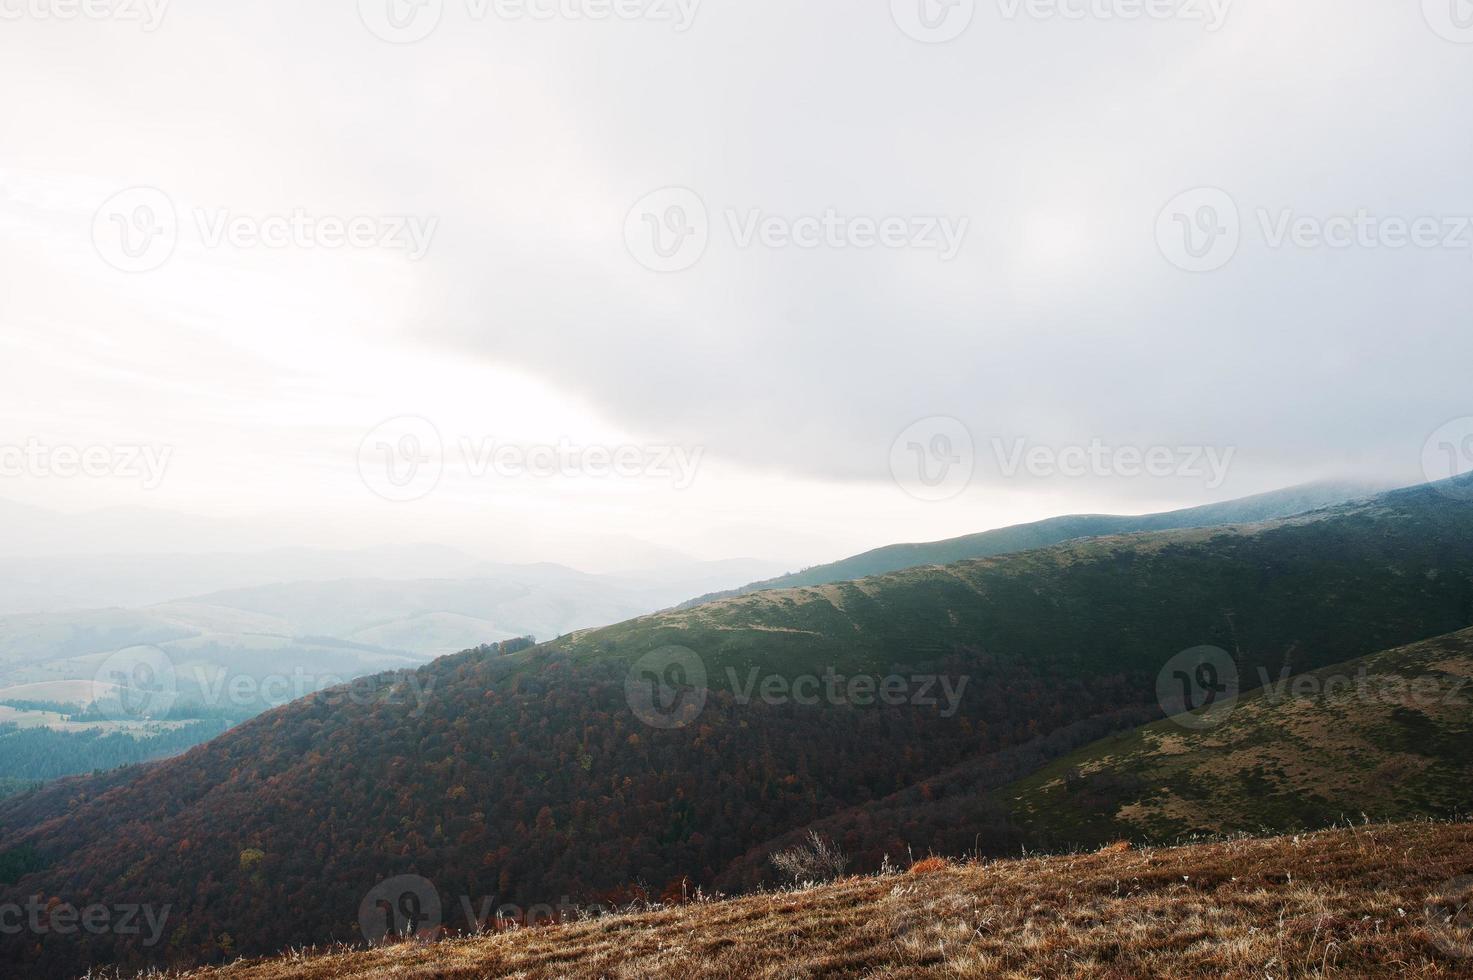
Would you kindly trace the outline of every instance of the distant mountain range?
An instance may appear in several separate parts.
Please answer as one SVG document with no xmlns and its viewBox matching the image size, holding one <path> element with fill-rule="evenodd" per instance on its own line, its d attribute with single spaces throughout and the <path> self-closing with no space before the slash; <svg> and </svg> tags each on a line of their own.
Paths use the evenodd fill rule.
<svg viewBox="0 0 1473 980">
<path fill-rule="evenodd" d="M 610 623 L 671 605 L 696 589 L 745 581 L 754 569 L 771 568 L 755 561 L 689 563 L 616 575 L 591 575 L 554 565 L 515 566 L 473 563 L 447 548 L 339 554 L 309 551 L 242 556 L 227 574 L 235 578 L 397 569 L 401 575 L 418 570 L 435 555 L 471 577 L 424 579 L 345 578 L 243 587 L 149 606 L 0 616 L 0 778 L 48 778 L 181 752 L 234 723 L 313 691 L 381 672 L 414 668 L 439 655 L 528 635 L 550 639 L 572 630 Z M 119 571 L 146 576 L 169 560 L 119 560 Z M 171 575 L 194 569 L 226 569 L 220 555 L 185 561 Z"/>
<path fill-rule="evenodd" d="M 92 679 L 99 661 L 124 648 L 153 644 L 167 652 L 181 672 L 195 663 L 254 675 L 295 670 L 347 679 L 368 673 L 417 665 L 428 659 L 478 645 L 526 635 L 549 639 L 574 630 L 614 622 L 668 606 L 701 584 L 739 580 L 760 562 L 735 561 L 691 564 L 619 575 L 591 575 L 554 565 L 513 566 L 478 563 L 466 567 L 469 577 L 440 579 L 343 579 L 289 582 L 223 591 L 146 606 L 0 616 L 0 701 L 13 697 L 66 701 L 74 697 L 50 697 L 56 686 Z M 338 556 L 318 554 L 316 569 L 334 569 Z"/>
<path fill-rule="evenodd" d="M 491 895 L 523 905 L 627 896 L 636 881 L 660 893 L 695 885 L 742 888 L 770 879 L 770 853 L 810 828 L 830 834 L 864 871 L 907 851 L 1002 853 L 1077 834 L 1071 821 L 1034 823 L 1003 789 L 1073 751 L 1164 715 L 1157 684 L 1177 653 L 1208 644 L 1228 652 L 1241 678 L 1309 672 L 1473 627 L 1473 513 L 1455 487 L 1414 487 L 1271 522 L 1088 538 L 1025 553 L 911 568 L 853 582 L 765 591 L 580 632 L 510 655 L 479 648 L 376 679 L 369 689 L 324 691 L 265 714 L 175 760 L 55 783 L 0 803 L 0 864 L 13 880 L 0 902 L 38 894 L 171 904 L 169 960 L 200 961 L 360 936 L 352 923 L 373 886 L 396 875 L 425 875 L 451 895 Z M 80 942 L 0 940 L 0 956 L 58 975 L 103 961 L 138 967 L 161 959 L 126 936 L 94 936 Z M 1243 777 L 1233 820 L 1268 826 L 1286 814 L 1272 791 L 1257 808 L 1256 786 L 1336 799 L 1308 768 L 1298 784 L 1272 771 Z M 1461 732 L 1456 716 L 1422 722 L 1400 715 L 1414 764 L 1436 768 L 1435 748 Z M 1380 795 L 1382 817 L 1473 805 L 1466 780 L 1438 794 Z M 1405 663 L 1451 676 L 1463 670 L 1453 652 Z M 1058 796 L 1062 806 L 1113 799 L 1084 772 L 1087 794 Z M 1290 724 L 1260 724 L 1254 737 L 1301 736 Z M 1120 782 L 1119 807 L 1156 804 Z"/>
</svg>

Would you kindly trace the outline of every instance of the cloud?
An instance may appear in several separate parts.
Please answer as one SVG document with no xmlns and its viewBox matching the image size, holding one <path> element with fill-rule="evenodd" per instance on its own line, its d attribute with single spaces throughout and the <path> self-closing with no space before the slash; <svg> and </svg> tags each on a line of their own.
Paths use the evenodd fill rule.
<svg viewBox="0 0 1473 980">
<path fill-rule="evenodd" d="M 1229 494 L 1350 470 L 1415 479 L 1428 433 L 1471 410 L 1464 400 L 1473 247 L 1274 247 L 1265 229 L 1283 218 L 1470 216 L 1468 47 L 1447 42 L 1412 9 L 1368 3 L 1231 4 L 1219 31 L 1182 16 L 1160 22 L 1036 15 L 979 3 L 965 32 L 943 45 L 907 37 L 886 1 L 705 0 L 686 31 L 660 21 L 514 17 L 464 0 L 446 0 L 438 28 L 416 44 L 388 44 L 366 27 L 356 4 L 169 5 L 156 31 L 105 21 L 19 20 L 0 37 L 0 79 L 21 96 L 0 105 L 0 129 L 18 135 L 0 179 L 1 328 L 11 359 L 0 407 L 24 431 L 77 432 L 105 413 L 109 431 L 160 434 L 178 445 L 178 477 L 203 509 L 352 493 L 354 477 L 341 449 L 392 414 L 431 414 L 474 435 L 546 429 L 699 445 L 726 483 L 674 518 L 664 495 L 626 501 L 563 487 L 568 534 L 618 518 L 655 537 L 663 523 L 730 548 L 733 528 L 766 521 L 770 541 L 877 513 L 896 537 L 969 530 L 1043 506 L 1142 508 L 1203 498 L 1201 481 L 1005 479 L 987 447 L 1006 442 L 1236 447 Z M 415 215 L 438 222 L 421 261 L 379 251 L 210 249 L 188 234 L 195 209 L 247 215 Z M 895 436 L 932 415 L 962 420 L 979 448 L 977 491 L 944 518 L 901 511 L 889 473 Z M 126 278 L 98 263 L 89 235 L 96 205 L 135 184 L 165 189 L 182 218 L 179 251 L 160 272 Z M 1163 208 L 1184 191 L 1221 189 L 1236 207 L 1240 241 L 1226 266 L 1197 274 L 1174 266 L 1157 235 Z M 658 273 L 641 264 L 626 235 L 635 203 L 667 187 L 697 195 L 706 248 L 687 269 Z M 953 256 L 927 244 L 966 225 Z M 895 247 L 873 241 L 887 221 L 904 222 Z M 48 386 L 76 400 L 36 409 Z"/>
</svg>

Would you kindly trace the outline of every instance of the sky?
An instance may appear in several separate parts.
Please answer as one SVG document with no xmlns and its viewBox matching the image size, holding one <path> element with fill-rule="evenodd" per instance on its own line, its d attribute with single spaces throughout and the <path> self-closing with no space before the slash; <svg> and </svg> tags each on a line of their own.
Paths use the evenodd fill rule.
<svg viewBox="0 0 1473 980">
<path fill-rule="evenodd" d="M 447 543 L 484 558 L 613 570 L 681 556 L 813 564 L 893 541 L 934 539 L 1069 512 L 1146 512 L 1219 500 L 1336 475 L 1409 483 L 1473 468 L 1473 404 L 1467 399 L 1473 301 L 1473 9 L 1463 0 L 804 0 L 258 0 L 0 0 L 0 436 L 0 518 L 27 521 L 31 507 L 159 533 L 137 550 Z"/>
</svg>

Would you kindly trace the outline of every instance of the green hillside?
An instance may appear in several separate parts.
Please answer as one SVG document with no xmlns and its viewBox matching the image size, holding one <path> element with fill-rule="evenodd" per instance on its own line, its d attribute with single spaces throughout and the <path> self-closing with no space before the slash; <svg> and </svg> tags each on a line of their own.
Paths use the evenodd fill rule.
<svg viewBox="0 0 1473 980">
<path fill-rule="evenodd" d="M 1314 669 L 1473 626 L 1473 509 L 1437 488 L 1424 486 L 1269 524 L 1099 538 L 1016 555 L 903 571 L 851 583 L 756 594 L 586 632 L 510 655 L 483 647 L 349 689 L 314 694 L 252 720 L 181 757 L 150 766 L 58 782 L 0 802 L 0 855 L 24 856 L 25 877 L 0 891 L 0 903 L 38 894 L 172 905 L 168 951 L 144 948 L 131 936 L 52 937 L 34 946 L 0 935 L 0 960 L 74 974 L 99 963 L 219 962 L 227 933 L 237 954 L 360 938 L 359 903 L 382 880 L 404 874 L 431 879 L 450 896 L 489 896 L 526 906 L 560 900 L 628 901 L 637 882 L 659 896 L 698 887 L 733 890 L 772 880 L 766 850 L 789 835 L 829 828 L 860 871 L 907 851 L 1014 853 L 1033 831 L 986 804 L 988 792 L 1102 736 L 1159 717 L 1156 677 L 1176 652 L 1208 643 L 1233 651 L 1242 672 Z M 869 675 L 865 686 L 808 701 L 763 694 L 798 691 L 807 677 Z M 635 695 L 658 690 L 680 713 L 651 720 Z M 876 704 L 874 678 L 894 678 L 911 698 Z"/>
<path fill-rule="evenodd" d="M 750 584 L 739 589 L 707 595 L 681 605 L 682 610 L 711 601 L 768 590 L 816 586 L 859 579 L 926 565 L 942 565 L 1039 549 L 1082 538 L 1262 522 L 1298 515 L 1373 495 L 1379 488 L 1352 482 L 1319 482 L 1221 503 L 1144 516 L 1070 515 L 933 542 L 889 545 L 848 558 Z"/>
<path fill-rule="evenodd" d="M 1297 669 L 1319 667 L 1473 625 L 1473 551 L 1461 550 L 1473 532 L 1473 509 L 1422 486 L 1271 523 L 1089 538 L 1039 550 L 941 566 L 924 566 L 850 582 L 753 593 L 573 634 L 538 649 L 569 655 L 576 661 L 629 660 L 671 644 L 691 649 L 703 660 L 711 688 L 722 689 L 754 668 L 786 674 L 817 668 L 882 671 L 899 664 L 923 663 L 968 647 L 1005 660 L 1086 673 L 1132 674 L 1151 683 L 1168 658 L 1183 650 L 1207 644 L 1235 651 L 1245 676 L 1262 667 L 1276 675 L 1291 656 Z"/>
<path fill-rule="evenodd" d="M 1122 838 L 1163 840 L 1191 833 L 1223 833 L 1252 827 L 1286 831 L 1323 826 L 1340 819 L 1452 816 L 1473 804 L 1473 633 L 1464 631 L 1295 677 L 1277 676 L 1238 703 L 1224 722 L 1207 730 L 1195 730 L 1167 720 L 1087 746 L 1004 791 L 1016 820 L 1050 840 L 1090 843 Z"/>
</svg>

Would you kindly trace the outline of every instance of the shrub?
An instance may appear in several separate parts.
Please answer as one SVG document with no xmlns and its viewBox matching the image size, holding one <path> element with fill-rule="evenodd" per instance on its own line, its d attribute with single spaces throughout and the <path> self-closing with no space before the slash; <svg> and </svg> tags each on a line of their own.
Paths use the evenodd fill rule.
<svg viewBox="0 0 1473 980">
<path fill-rule="evenodd" d="M 909 873 L 915 875 L 921 875 L 933 873 L 948 869 L 951 865 L 945 858 L 933 856 L 921 860 L 913 864 L 909 869 Z"/>
<path fill-rule="evenodd" d="M 772 865 L 793 884 L 827 882 L 842 876 L 848 864 L 848 859 L 833 842 L 811 830 L 805 842 L 792 848 L 774 853 L 771 858 Z"/>
</svg>

